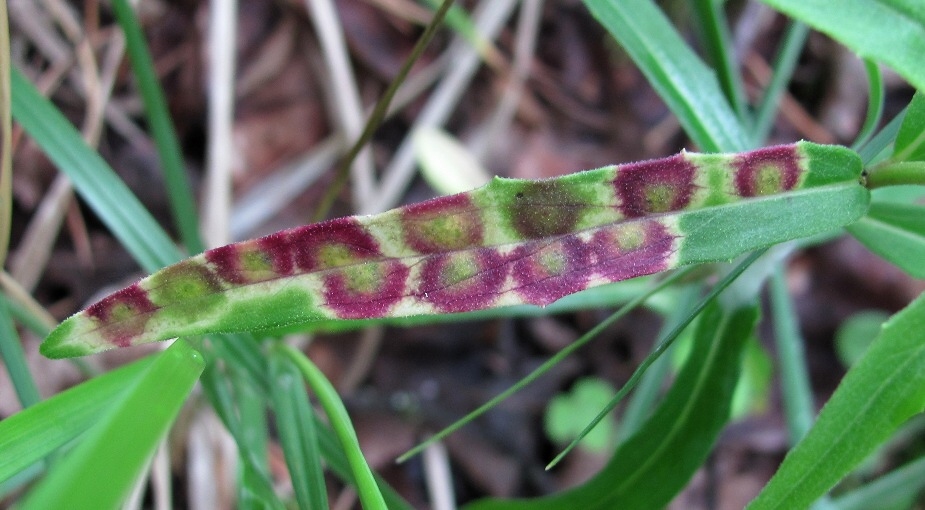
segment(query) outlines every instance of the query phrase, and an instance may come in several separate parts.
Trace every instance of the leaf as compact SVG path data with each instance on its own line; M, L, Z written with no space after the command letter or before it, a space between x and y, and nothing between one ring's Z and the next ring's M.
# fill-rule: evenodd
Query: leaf
M97 417L96 424L76 447L51 470L50 474L27 495L21 509L73 508L118 508L123 502L169 428L203 369L203 361L200 354L183 341L178 341L159 355L147 370L109 411Z
M342 218L280 232L263 238L214 249L167 268L96 303L62 323L42 344L42 353L50 357L68 357L185 335L265 329L314 321L454 313L525 303L543 306L586 288L662 271L687 264L731 259L745 252L787 240L809 236L849 224L865 213L870 195L857 181L862 167L855 153L845 148L802 142L734 155L681 154L664 159L607 167L554 179L536 181L499 179L471 192L436 199L371 216Z
M925 96L921 91L917 91L909 104L894 143L893 159L897 161L925 161Z
M739 151L751 148L751 142L745 135L746 131L726 100L715 75L688 46L654 2L639 0L632 2L604 0L585 0L585 5L594 16L625 49L656 91L675 115L686 132L701 149L708 152Z
M413 145L421 170L422 175L431 187L439 193L445 195L460 193L482 185L490 180L490 175L480 164L472 153L455 138L443 130L433 127L419 127L413 135Z
M925 68L921 64L921 55L925 54L925 9L919 0L840 0L835 10L830 0L762 0L768 5L819 30L856 52L859 56L884 62L911 83L916 89L925 90Z
M739 374L742 350L757 321L757 307L747 307L728 313L715 301L704 312L699 321L691 354L675 383L651 418L632 436L620 446L606 466L586 484L550 497L521 501L487 500L468 506L465 510L535 510L568 508L593 509L624 508L638 510L663 508L686 484L708 455L716 438L729 418L730 404Z
M789 453L773 478L748 508L753 510L805 508L824 494L891 435L907 420L925 409L925 293L883 325L882 331L863 357L847 374L829 401L823 408L815 424L804 439Z
M925 206L884 202L873 202L870 207L868 214L856 223L848 227L849 232L870 250L899 267L909 274L917 278L925 278L925 215Z

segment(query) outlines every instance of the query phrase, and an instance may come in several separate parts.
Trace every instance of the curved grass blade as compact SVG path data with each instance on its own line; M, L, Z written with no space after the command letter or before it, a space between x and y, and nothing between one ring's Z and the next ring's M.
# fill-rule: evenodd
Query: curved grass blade
M851 49L862 57L884 62L920 90L925 90L925 68L921 64L921 55L925 54L925 12L918 2L906 0L840 0L837 9L832 9L832 3L827 0L763 0L766 4L823 32Z
M358 440L347 412L332 385L321 372L304 354L289 346L281 346L282 351L301 372L306 381L313 390L326 414L346 456L352 472L354 482L363 508L374 510L388 510L384 499L377 482L364 458L359 446Z
M777 473L748 508L752 509L805 508L824 494L890 436L907 420L925 408L925 322L925 293L884 324L882 331L863 357L848 373L821 412L807 435L785 458Z
M732 397L738 378L742 350L756 323L758 316L757 307L745 307L733 312L725 311L715 299L701 315L690 356L664 401L640 430L620 446L608 464L586 484L550 497L523 501L487 500L468 506L466 510L535 510L570 508L593 509L630 508L636 510L663 508L687 482L708 455L717 436L728 419Z
M864 59L864 64L868 81L869 94L868 107L864 122L855 140L851 145L852 149L856 150L860 147L864 146L873 134L881 119L884 107L884 87L882 74L876 62Z
M117 508L122 504L182 406L203 368L202 356L181 340L162 352L132 388L128 390L110 412L104 415L77 447L58 463L45 479L27 496L21 507L25 509L70 508Z
M801 142L732 155L681 154L663 159L601 168L554 179L535 181L498 179L472 192L439 198L376 215L335 219L212 250L165 269L98 302L66 320L42 343L42 353L50 357L69 357L184 335L264 329L331 319L355 319L455 313L518 304L548 305L560 298L594 286L659 272L683 265L732 259L740 254L783 241L814 235L850 224L866 211L870 194L857 182L862 167L856 154L846 148Z
M678 119L685 131L701 150L708 152L729 152L746 150L752 147L746 131L727 102L715 75L688 46L654 2L641 0L626 2L606 0L585 0L585 5L594 16L623 47Z

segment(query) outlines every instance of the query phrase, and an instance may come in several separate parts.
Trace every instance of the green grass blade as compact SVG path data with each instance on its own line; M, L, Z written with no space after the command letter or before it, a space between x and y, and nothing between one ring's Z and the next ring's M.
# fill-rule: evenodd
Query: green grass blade
M642 377L638 386L632 397L628 402L622 415L618 431L618 440L621 442L632 436L650 416L657 403L672 366L671 349L667 349L665 354L652 364ZM700 285L688 285L679 292L675 306L665 320L657 338L654 349L666 341L672 333L682 322L690 320L691 313L702 290Z
M921 66L921 57L925 52L925 11L917 0L840 0L834 9L831 0L762 0L768 5L817 29L843 44L864 58L884 62L920 90L925 89L925 66Z
M181 339L162 352L137 382L107 414L103 415L81 443L52 469L49 474L26 498L20 507L26 509L73 508L117 508L125 499L162 440L202 371L203 363L202 356Z
M86 431L113 402L119 394L127 390L140 374L149 367L154 358L148 357L82 383L7 418L0 420L0 482L11 479L17 473L40 460Z
M642 362L629 379L611 400L574 440L547 465L547 470L555 465L569 453L587 433L591 430L625 398L628 393L636 387L642 377L648 370L674 343L678 339L685 328L689 325L727 288L768 250L763 249L751 253L727 274L689 312L687 318L679 322L665 338Z
M298 368L318 398L345 453L352 472L358 494L364 509L377 510L387 510L387 507L374 476L359 447L358 440L346 410L332 385L310 360L297 350L287 345L280 348Z
M696 20L699 24L702 44L718 76L718 80L727 100L742 123L747 125L749 113L747 107L746 95L731 39L728 23L724 10L724 3L713 0L695 0L692 5Z
M746 131L730 107L714 74L690 49L659 8L650 0L628 2L604 0L585 0L585 5L627 52L678 119L688 136L705 152L725 152L746 150L752 146Z
M181 238L189 253L195 254L205 249L198 230L197 214L191 186L187 177L182 157L182 151L172 123L162 89L159 84L152 59L147 47L142 29L134 12L127 0L113 0L112 5L114 14L126 37L126 47L137 81L138 88L146 111L149 124L159 156L167 188L167 194L175 222Z
M320 461L321 457L315 425L314 413L308 400L299 372L279 349L275 349L270 360L272 404L276 419L276 426L290 476L300 509L316 509L323 510L328 508L327 491Z
M22 407L26 408L39 402L41 398L34 379L29 371L20 339L12 320L8 306L5 300L0 300L0 354L16 393Z
M267 397L258 393L259 389L244 374L231 370L229 380L234 393L240 433L235 439L239 450L249 452L239 476L237 487L239 505L244 509L273 509L284 510L285 506L273 489L267 454L269 438L266 410Z
M758 106L752 131L755 142L760 145L768 136L772 128L777 115L780 98L786 90L802 51L810 29L805 24L793 21L788 28L774 62L771 80L766 89Z
M12 115L63 173L67 174L77 191L146 271L153 271L180 260L181 254L167 235L122 181L102 158L84 142L78 132L56 108L36 90L21 73L14 69L12 73Z
M815 414L811 387L809 382L807 363L795 312L786 285L783 265L778 263L771 281L771 308L781 373L782 397L790 442L794 444L803 438L812 425Z
M315 423L315 428L318 434L318 441L320 449L329 470L346 483L356 485L350 465L335 433L329 427L316 416L314 419ZM413 510L412 506L406 501L382 478L374 473L375 479L390 510Z
M742 350L758 318L757 307L746 307L734 312L726 312L715 300L705 311L699 322L691 354L663 402L639 432L621 445L605 468L584 485L552 496L531 501L507 501L487 500L470 505L466 510L533 510L571 508L592 509L630 508L639 510L663 508L687 482L708 455L716 438L729 417L730 404L739 374Z
M847 374L829 401L823 408L810 432L787 456L778 471L760 494L748 507L753 510L805 508L825 493L890 436L907 420L925 408L925 325L925 293L884 324L882 331L863 357Z
M881 119L884 107L885 94L882 75L876 62L864 59L864 63L868 81L869 96L868 103L868 107L865 119L855 141L851 145L852 149L856 149L864 145L870 138L873 134Z
M925 206L907 204L874 202L871 206L868 214L859 221L848 227L848 231L870 250L899 267L909 274L917 278L925 278L925 215Z

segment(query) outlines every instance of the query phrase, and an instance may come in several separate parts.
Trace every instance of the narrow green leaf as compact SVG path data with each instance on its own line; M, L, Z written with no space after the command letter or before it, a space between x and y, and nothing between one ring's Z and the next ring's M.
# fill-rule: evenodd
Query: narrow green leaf
M731 155L681 154L664 159L607 167L548 180L497 179L475 191L436 199L371 216L341 218L273 234L263 238L214 249L163 270L104 299L66 320L42 343L42 354L53 357L75 356L172 337L221 332L255 330L336 319L354 319L446 314L521 304L546 306L565 296L591 287L697 263L728 260L771 244L825 232L850 224L866 212L870 193L858 183L861 167L857 154L845 148L802 142Z
M853 314L840 325L835 336L835 349L839 359L846 368L854 366L862 357L870 345L880 332L881 326L889 317L888 313L878 310L865 310Z
M98 417L98 422L79 445L55 466L46 478L29 493L21 507L25 509L74 508L117 508L122 504L168 430L204 367L201 355L182 341L178 341L161 353L135 385L128 390L110 412Z
M925 325L925 293L883 325L883 330L860 361L849 371L829 401L823 408L810 432L787 456L774 477L748 508L754 510L804 508L823 495L877 447L886 440L907 420L925 408Z
M182 156L182 151L169 114L163 92L159 84L152 60L139 22L127 0L113 0L112 5L114 14L126 37L126 48L136 75L138 86L159 156L168 191L167 195L180 236L189 253L200 253L204 248L198 229L197 215L191 187L186 174Z
M715 300L701 315L691 355L665 399L649 420L634 435L621 445L605 468L584 485L549 497L523 501L483 500L467 507L467 510L532 510L572 508L593 509L630 508L636 510L663 508L686 484L709 453L716 438L728 419L732 395L738 380L742 349L758 318L757 308L749 307L726 313Z
M870 207L868 214L856 223L848 227L849 232L870 250L899 267L916 278L925 278L925 215L925 206L896 203L886 203L874 202Z
M145 270L154 271L182 259L180 253L168 236L122 181L102 158L84 142L78 132L56 108L36 90L22 74L13 68L12 77L12 112L14 117L59 169L67 175L80 195L110 229Z
M729 152L746 150L753 147L744 128L725 99L723 92L714 74L688 46L655 3L650 0L627 2L604 0L585 0L586 7L628 53L653 87L676 116L687 134L704 152Z
M293 486L300 509L316 509L323 510L328 508L327 491L324 479L313 411L310 404L299 372L279 349L275 349L270 360L272 403L276 418L276 426Z
M839 0L837 8L833 10L831 0L762 0L768 5L794 18L798 19L847 46L862 57L884 62L920 90L925 89L925 68L921 64L921 55L925 54L925 10L917 0Z
M925 94L918 90L913 97L907 108L894 143L893 159L897 161L925 161Z
M84 382L7 418L0 420L0 482L8 480L21 470L41 460L54 451L88 430L117 398L119 394L126 391L143 371L154 361L154 357L148 357Z
M324 375L305 355L290 346L282 346L281 349L298 368L309 385L313 390L326 414L348 460L358 494L364 509L377 510L388 510L375 478L360 449L357 437L348 414L334 388Z

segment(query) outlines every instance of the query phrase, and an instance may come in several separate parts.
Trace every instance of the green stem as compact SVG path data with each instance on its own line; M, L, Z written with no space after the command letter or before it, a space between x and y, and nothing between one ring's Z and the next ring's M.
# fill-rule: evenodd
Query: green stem
M889 162L873 167L869 172L866 179L866 185L868 189L874 189L887 186L906 185L925 185L925 162L921 161L893 162Z

